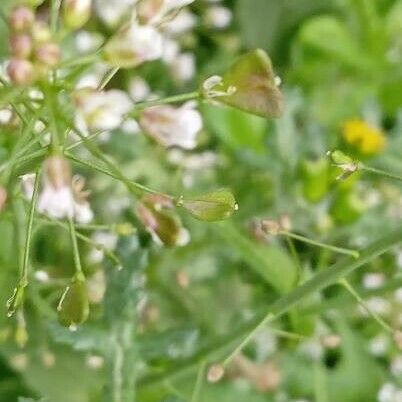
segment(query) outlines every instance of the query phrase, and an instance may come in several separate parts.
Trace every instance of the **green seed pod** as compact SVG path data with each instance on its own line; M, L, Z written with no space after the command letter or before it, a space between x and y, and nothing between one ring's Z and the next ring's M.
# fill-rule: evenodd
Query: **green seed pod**
M191 215L200 220L211 222L224 220L230 218L238 208L238 205L232 192L226 189L222 189L216 191L188 199L181 199L178 201L178 205L186 209Z
M277 80L274 74L271 61L267 54L261 48L250 52L244 55L225 73L219 82L216 76L204 82L202 92L205 98L212 98L216 102L225 104L236 108L262 117L271 118L279 117L282 113L283 107L283 97L281 92L278 87Z
M77 273L71 280L71 282L64 291L57 308L58 318L61 325L68 327L74 327L86 321L89 314L89 304L85 279L83 274Z
M303 187L303 194L306 199L311 202L317 202L321 200L328 193L330 174L330 169L328 161L326 158L320 158L316 160L307 160L303 161L301 167Z
M24 293L26 285L26 283L19 283L15 289L14 290L12 296L8 299L6 304L7 310L7 316L9 317L13 316L17 309L22 305L24 297Z

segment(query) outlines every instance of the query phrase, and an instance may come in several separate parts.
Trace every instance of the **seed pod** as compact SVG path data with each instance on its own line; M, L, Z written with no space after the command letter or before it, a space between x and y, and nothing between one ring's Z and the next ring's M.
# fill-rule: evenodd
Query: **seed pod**
M81 324L87 320L89 313L89 304L85 279L82 274L76 274L71 280L70 284L64 291L57 308L58 315L58 319L61 325L73 328Z
M151 234L154 239L155 240L167 246L174 246L179 245L183 228L178 217L165 209L158 210L151 204L146 202L146 199L145 202L137 204L136 213L139 219Z
M225 189L221 189L213 192L201 195L197 197L186 199L180 199L177 204L185 209L193 216L199 220L211 222L224 220L230 218L238 208L238 205L231 191Z
M303 194L306 199L311 202L318 202L326 195L328 191L330 175L330 171L328 161L326 158L320 158L316 160L307 160L303 161L301 167L303 187Z
M82 27L89 20L91 13L91 6L92 0L64 0L63 5L63 20L64 24L67 29L76 30Z
M11 59L7 67L7 72L12 82L17 85L23 86L28 85L32 83L34 79L34 71L32 63L26 60L22 59L14 58L16 59Z
M9 20L9 24L11 31L16 32L21 32L29 30L34 22L35 18L34 12L29 7L22 5L15 7L11 12Z
M266 53L262 49L257 49L244 55L224 74L222 78L217 76L212 77L204 83L202 90L205 98L213 98L214 102L222 103L259 116L269 118L279 117L282 113L283 105L283 97L278 87L276 78L273 71L271 61Z

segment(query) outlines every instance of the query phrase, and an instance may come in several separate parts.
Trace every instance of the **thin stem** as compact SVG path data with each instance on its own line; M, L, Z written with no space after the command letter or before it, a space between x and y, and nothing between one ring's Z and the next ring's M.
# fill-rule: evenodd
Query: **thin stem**
M243 350L245 346L249 344L250 342L259 331L261 329L267 324L272 321L276 318L274 314L269 313L257 324L246 336L232 352L223 360L222 365L224 367L226 367L233 359L235 357Z
M192 396L190 402L199 402L203 383L205 369L206 367L206 361L202 361L199 368L194 388Z
M102 80L98 87L98 89L103 90L114 76L119 70L119 67L112 67L105 75Z
M289 237L311 245L323 248L342 254L349 255L355 258L359 258L359 252L356 250L349 249L338 247L317 241L285 230L281 230L278 234L283 235Z
M371 167L365 165L360 163L359 166L359 170L365 171L371 173L395 180L402 181L402 176L397 175L383 170Z
M68 152L65 152L65 156L71 160L80 164L109 176L124 183L131 193L132 192L135 196L141 196L145 193L154 194L161 194L160 192L156 191L129 179L121 175L120 173L118 174L113 173L106 169L93 163L79 158L75 156Z
M118 268L121 268L122 266L120 259L116 255L116 254L111 251L101 244L94 241L90 238L86 236L79 232L75 231L76 237L81 240L95 248L103 252L105 256L109 258ZM59 226L69 231L68 225L58 220L51 220L53 219L42 217L44 218L40 218L40 221L45 224ZM86 227L81 227L80 225L76 225L76 228L87 229Z
M57 30L57 25L58 21L59 11L61 3L61 0L53 0L51 1L50 20L50 26L52 34L55 34Z
M73 251L74 261L76 272L77 274L81 275L83 274L80 257L79 252L77 237L76 231L75 230L75 226L72 218L68 219L69 226L72 245Z
M200 94L197 90L193 92L187 93L173 96L154 100L141 102L136 104L134 109L134 113L138 111L141 111L147 108L155 106L175 103L179 103L191 100L199 99L200 98Z
M180 364L177 364L169 370L164 373L147 377L142 379L141 384L149 386L194 367L201 359L207 359L207 356L214 355L226 348L231 344L243 338L252 332L255 333L255 329L264 323L280 317L289 311L307 297L332 285L358 268L368 263L391 249L402 242L402 226L394 230L387 233L382 237L364 249L357 260L351 257L346 257L327 269L320 271L302 285L298 287L272 304L265 313L258 313L255 317L236 329L225 335L219 337L212 343L199 350L195 355ZM245 347L247 343L243 341L241 346Z
M297 266L298 270L298 276L300 279L300 275L302 274L302 265L298 254L294 243L291 237L289 236L284 236L286 237L286 241L288 245L289 249L295 264Z
M28 269L31 244L33 225L35 213L38 197L40 181L40 172L39 168L36 172L36 174L33 192L29 213L27 228L25 244L24 251L23 263L21 273L20 286L26 287L28 283Z
M392 327L388 324L378 315L369 308L363 299L346 278L342 278L339 282L355 299L364 310L386 331L392 334L394 333L394 331Z

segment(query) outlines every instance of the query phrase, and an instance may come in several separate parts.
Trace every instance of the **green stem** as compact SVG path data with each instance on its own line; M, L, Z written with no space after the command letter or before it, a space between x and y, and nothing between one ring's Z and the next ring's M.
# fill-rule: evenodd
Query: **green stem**
M371 173L395 180L402 181L402 176L397 175L383 170L371 167L365 165L360 163L359 166L359 170L365 171Z
M348 275L355 270L360 267L385 253L402 241L402 227L389 232L366 248L357 260L352 257L346 257L327 269L319 272L309 280L286 295L280 298L270 306L267 312L258 314L239 328L216 339L215 342L201 349L192 357L162 374L146 377L141 380L142 385L152 385L165 379L176 375L193 367L202 359L206 359L210 355L215 355L222 350L227 348L227 346L245 337L250 340L249 334L257 328L261 327L262 323L270 321L273 315L276 319L285 314L304 299L312 294L338 282L342 278ZM248 343L242 341L242 348Z
M191 100L195 100L200 98L200 94L197 90L193 92L187 93L173 96L154 100L141 102L136 104L134 109L134 113L145 109L150 107L168 104L185 102Z
M392 327L388 324L378 315L369 308L362 297L359 294L352 286L346 278L342 278L339 282L355 299L359 304L384 330L392 334L394 333L394 331Z
M68 220L71 239L73 251L74 261L76 272L78 275L82 276L83 272L80 257L78 245L77 236L75 229L75 226L72 218L69 218Z
M98 87L99 90L103 90L114 76L119 70L119 67L112 67L105 75L102 80Z
M36 174L33 192L29 213L25 244L23 262L22 270L21 273L20 286L26 287L28 283L28 269L30 253L33 226L35 213L38 197L40 181L40 171L39 168L36 172Z
M162 194L155 190L149 188L127 178L119 173L113 173L106 169L93 163L79 158L68 152L64 152L65 156L71 160L84 166L102 173L122 182L123 182L131 193L138 197L144 195L144 193L153 194Z
M205 369L206 367L206 361L202 361L199 368L194 388L192 396L190 402L199 402L200 399L203 382Z
M61 4L61 0L53 0L51 1L50 18L50 27L52 34L55 34L57 30L57 27L59 12Z
M352 256L355 258L359 258L359 252L356 250L349 249L338 247L317 241L285 230L282 230L278 233L280 234L311 245L327 249L338 253Z

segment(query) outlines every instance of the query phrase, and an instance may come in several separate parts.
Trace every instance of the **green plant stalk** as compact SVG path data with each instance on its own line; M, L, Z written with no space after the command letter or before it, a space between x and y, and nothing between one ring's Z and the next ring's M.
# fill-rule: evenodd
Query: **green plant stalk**
M33 226L36 208L38 198L40 181L40 169L36 170L36 174L33 192L32 199L30 205L27 227L25 243L23 261L22 269L21 271L20 286L26 287L28 284L28 270L30 253L32 236Z
M78 245L77 236L75 229L75 224L74 226L73 218L70 217L68 220L70 234L72 245L76 274L82 277L84 276L81 263Z
M209 356L213 356L222 351L227 349L229 345L240 341L243 347L247 344L241 341L246 337L249 341L264 322L273 321L272 316L276 319L285 314L305 298L318 291L320 291L331 285L335 284L342 278L348 275L355 270L385 253L402 241L402 227L385 234L382 238L374 242L363 251L357 260L352 257L346 257L327 269L319 272L309 280L286 295L280 298L269 307L267 312L263 313L259 313L253 318L237 329L229 333L218 338L212 343L201 349L192 357L171 369L163 373L142 378L139 385L146 386L151 386L168 378L175 376L192 368L202 359L210 360Z
M358 258L360 253L356 250L349 249L338 247L317 241L285 230L282 230L278 233L281 235L288 236L286 237L291 238L311 245L323 248L342 254L353 256L354 258Z
M359 170L365 171L371 173L382 176L386 178L394 179L395 180L402 181L402 176L397 175L383 170L367 166L361 163L359 163Z
M71 160L82 165L111 177L125 184L127 188L131 193L137 197L140 197L146 193L151 194L162 194L157 191L142 185L123 176L119 173L114 173L102 167L91 162L89 162L75 156L69 152L65 152L64 155Z
M137 103L134 108L134 111L129 114L135 116L135 112L141 111L145 109L150 107L169 104L186 102L186 101L199 99L201 96L197 90L193 92L187 93L173 96L154 100L141 102Z
M190 402L199 402L200 399L203 382L206 365L206 361L202 361L199 368L193 392Z
M102 245L93 241L92 239L80 233L75 230L75 234L77 238L81 240L95 248L102 251L117 267L121 268L121 262L117 256L113 252ZM44 218L39 218L39 221L44 224L58 226L65 229L65 230L69 230L69 225L67 225L63 222L58 220L51 220L53 219L42 217ZM110 226L101 226L103 229L108 228L110 231ZM96 229L98 231L98 225ZM85 227L82 229L86 229Z
M393 334L394 332L393 328L388 324L378 315L369 308L362 297L359 294L352 286L346 278L342 278L339 282L354 298L358 303L385 331L390 333Z

